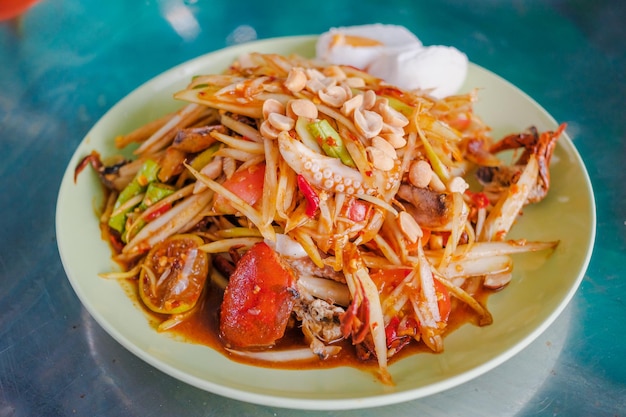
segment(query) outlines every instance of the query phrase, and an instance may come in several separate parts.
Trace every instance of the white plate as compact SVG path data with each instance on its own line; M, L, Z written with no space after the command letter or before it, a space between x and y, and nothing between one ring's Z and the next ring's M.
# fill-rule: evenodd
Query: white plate
M113 143L114 137L179 106L172 98L172 93L184 87L193 75L220 72L243 52L254 51L313 56L315 37L290 37L266 40L232 47L203 56L173 68L141 86L117 104L99 120L81 143L69 163L58 196L56 225L59 251L70 282L84 306L101 326L122 345L149 364L180 380L205 390L235 399L272 406L307 409L342 409L378 406L418 398L448 389L483 374L516 354L543 332L562 311L577 289L589 262L595 235L595 209L591 185L581 158L567 135L561 136L552 161L552 183L549 197L537 205L528 208L513 230L514 236L537 240L561 240L560 245L550 258L540 255L523 255L516 258L513 281L505 290L492 296L487 304L494 317L493 325L482 328L465 325L445 339L445 352L441 354L417 354L394 363L390 369L396 384L393 388L382 385L370 373L347 367L321 370L293 371L262 368L236 363L208 347L183 342L153 329L143 313L116 282L98 278L97 273L110 271L114 266L108 244L101 240L95 209L102 201L101 188L95 174L89 169L74 184L73 175L77 162L94 149L105 155L116 153ZM556 129L557 124L551 116L529 97L511 84L481 67L471 64L464 90L481 87L476 111L494 129L494 137L523 130L532 124L540 130Z

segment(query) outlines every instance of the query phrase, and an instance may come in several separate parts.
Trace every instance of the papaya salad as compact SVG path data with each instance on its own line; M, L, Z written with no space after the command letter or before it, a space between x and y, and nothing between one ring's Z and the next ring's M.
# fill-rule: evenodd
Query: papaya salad
M506 287L512 276L514 253L552 250L559 242L512 240L507 235L525 205L539 202L550 189L549 161L564 124L555 131L538 132L534 127L494 141L489 128L473 110L478 91L435 99L426 91L401 89L354 67L326 63L293 55L250 53L240 56L224 73L196 76L173 97L184 102L184 107L114 139L116 147L132 150L132 158L91 153L76 167L75 176L91 164L108 193L100 218L103 237L111 243L114 260L125 267L122 272L105 272L101 276L131 282L145 307L159 316L158 331L169 331L202 312L206 302L217 303L218 326L215 330L225 354L238 360L278 363L327 360L346 353L375 368L381 382L393 384L387 364L408 346L420 345L433 352L442 352L452 319L461 309L476 326L493 322L483 294ZM500 151L518 149L513 162L504 164ZM280 340L296 332L297 343L286 346Z

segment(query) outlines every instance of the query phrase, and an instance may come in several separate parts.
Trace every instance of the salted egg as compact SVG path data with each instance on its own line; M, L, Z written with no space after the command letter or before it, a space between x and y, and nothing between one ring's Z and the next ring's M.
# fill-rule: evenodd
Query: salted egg
M411 32L403 26L378 24L333 28L319 37L316 47L317 58L333 64L354 66L384 80L388 83L409 90L422 90L436 98L442 98L456 93L462 85L466 77L468 64L467 56L456 48L438 45L426 46Z
M367 69L369 73L390 83L407 90L421 90L436 98L442 98L457 93L464 81L467 74L468 61L467 56L455 48L437 45L421 48L410 48L397 52L384 51Z
M370 64L386 50L394 50L409 47L421 47L422 43L414 34L404 27L396 25L371 24L366 25L332 28L320 36L316 45L316 52L319 59L339 65L349 65L366 71Z

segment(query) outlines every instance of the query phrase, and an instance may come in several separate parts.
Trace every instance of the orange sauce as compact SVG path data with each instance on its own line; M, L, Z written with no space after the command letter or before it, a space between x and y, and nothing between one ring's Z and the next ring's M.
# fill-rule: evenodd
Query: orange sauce
M219 352L231 360L256 366L286 369L320 369L347 366L373 371L377 370L377 363L375 359L364 361L357 358L355 347L347 340L337 342L342 348L339 354L326 360L293 361L277 363L257 360L233 354L227 351L219 336L219 312L223 291L207 282L208 289L200 307L193 315L167 332L184 342L205 345ZM463 303L453 298L453 307L445 333L449 333L467 323L477 324L475 313ZM138 296L136 280L127 280L122 282L123 287L129 296L140 309L144 312L152 327L157 328L159 324L168 317L152 312L145 307ZM306 346L302 332L296 327L287 330L286 334L273 349L301 348ZM418 354L433 353L424 343L412 341L390 359L390 364L411 355ZM475 298L483 304L491 291L482 290Z

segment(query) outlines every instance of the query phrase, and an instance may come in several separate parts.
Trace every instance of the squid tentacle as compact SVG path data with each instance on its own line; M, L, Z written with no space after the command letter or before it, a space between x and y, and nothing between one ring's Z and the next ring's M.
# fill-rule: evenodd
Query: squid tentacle
M337 158L325 156L315 152L305 145L297 140L293 139L287 132L282 132L278 137L279 149L283 158L291 168L299 174L303 175L310 184L330 192L346 193L350 195L359 194L367 194L371 195L375 193L376 189L368 184L361 172L345 165Z

